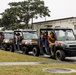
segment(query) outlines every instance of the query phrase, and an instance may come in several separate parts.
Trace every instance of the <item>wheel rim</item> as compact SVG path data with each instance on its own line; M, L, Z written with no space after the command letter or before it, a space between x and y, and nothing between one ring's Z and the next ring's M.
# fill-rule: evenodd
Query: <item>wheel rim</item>
M10 46L10 51L12 51L12 46Z
M25 54L25 48L23 48L23 54Z
M56 58L59 59L60 59L61 54L58 52L57 51Z
M36 49L33 50L34 55L36 55Z
M27 48L24 47L23 50L23 54L28 54L28 52Z
M11 45L10 47L10 52L11 50Z

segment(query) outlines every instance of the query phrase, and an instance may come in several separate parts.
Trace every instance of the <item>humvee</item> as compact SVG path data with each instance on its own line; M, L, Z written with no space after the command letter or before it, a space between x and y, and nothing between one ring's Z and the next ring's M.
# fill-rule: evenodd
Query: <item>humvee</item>
M43 47L41 43L43 42L40 41L41 39L39 41L39 45L40 53L38 54L46 54L51 55L49 56L55 58L59 60L64 60L66 56L67 57L71 57L76 56L76 40L73 30L69 28L42 28L41 30L40 28L40 33L44 32L44 34L45 32L47 37L46 41L47 39L46 43L46 47ZM53 56L51 53L51 49L49 48L48 37L51 31L52 32L53 32L56 40L55 41L54 46L55 44L53 52L54 54ZM35 50L37 49L35 48L34 48Z

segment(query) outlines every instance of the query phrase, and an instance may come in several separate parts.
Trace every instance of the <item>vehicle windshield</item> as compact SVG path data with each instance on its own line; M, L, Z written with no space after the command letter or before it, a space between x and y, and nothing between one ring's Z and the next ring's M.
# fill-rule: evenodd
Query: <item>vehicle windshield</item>
M71 29L67 30L66 29L64 30L55 30L56 36L59 41L74 41L75 39L75 37L72 30Z
M4 33L4 38L7 39L13 39L14 35L13 33Z
M26 31L22 33L24 34L23 35L24 39L28 40L28 39L32 40L30 39L38 39L37 32L35 31Z

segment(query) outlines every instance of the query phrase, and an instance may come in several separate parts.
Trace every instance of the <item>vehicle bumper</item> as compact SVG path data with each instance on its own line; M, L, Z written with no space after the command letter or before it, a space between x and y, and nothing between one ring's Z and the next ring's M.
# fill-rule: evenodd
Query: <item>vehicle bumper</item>
M9 48L10 47L10 43L3 43L3 47L5 48Z
M76 48L67 48L63 49L65 50L66 57L67 56L71 57L76 56Z
M28 48L30 49L28 50L31 50L35 47L39 47L39 45L34 44L30 45L32 44L28 44L26 45L22 45Z

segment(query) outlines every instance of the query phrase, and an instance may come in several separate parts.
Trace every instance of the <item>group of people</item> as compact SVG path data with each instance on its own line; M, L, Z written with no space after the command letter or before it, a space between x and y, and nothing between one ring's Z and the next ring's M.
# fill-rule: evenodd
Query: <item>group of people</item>
M43 50L44 48L46 52L47 50L47 46L49 46L50 51L53 56L54 54L54 50L55 40L56 40L53 32L50 32L49 36L48 34L45 33L47 32L43 32L42 34L41 32L40 41L41 39L41 44L43 48Z

